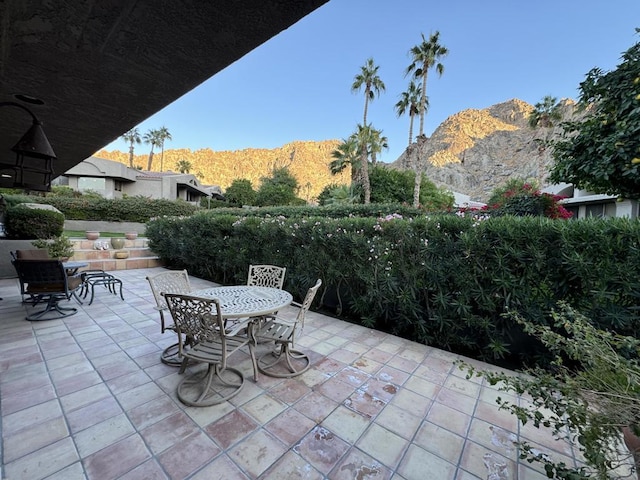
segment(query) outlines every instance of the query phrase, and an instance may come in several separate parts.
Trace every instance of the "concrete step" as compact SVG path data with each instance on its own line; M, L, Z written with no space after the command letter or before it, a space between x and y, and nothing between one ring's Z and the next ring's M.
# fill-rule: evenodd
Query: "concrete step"
M105 270L105 271L147 268L162 266L162 263L156 254L149 249L148 244L148 239L144 237L138 237L136 240L130 240L126 239L123 249L114 249L111 244L110 238L103 238L96 240L88 240L85 238L69 238L74 246L74 255L69 259L72 261L78 261L87 262L88 266L80 269L80 271L91 269ZM128 258L116 258L123 254L128 254Z

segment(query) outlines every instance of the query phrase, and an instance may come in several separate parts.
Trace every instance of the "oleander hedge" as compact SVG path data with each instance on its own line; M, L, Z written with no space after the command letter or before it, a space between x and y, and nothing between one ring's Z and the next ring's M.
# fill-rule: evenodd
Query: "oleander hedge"
M515 309L524 317L540 323L548 323L550 310L562 299L590 318L600 327L629 335L639 336L638 308L640 301L640 222L626 219L565 221L534 217L500 217L487 220L456 215L363 217L330 218L316 217L258 217L221 214L217 211L198 213L188 218L159 218L147 224L151 248L169 265L224 284L244 283L249 263L269 263L287 266L286 288L300 298L317 277L324 280L319 302L327 311L345 319L424 343L491 361L526 362L546 357L545 351L502 314Z

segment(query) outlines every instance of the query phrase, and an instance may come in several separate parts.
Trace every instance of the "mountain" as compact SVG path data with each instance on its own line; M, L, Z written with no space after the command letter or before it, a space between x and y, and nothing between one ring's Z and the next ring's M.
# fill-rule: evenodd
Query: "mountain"
M561 132L557 121L555 127L543 127L531 128L528 124L528 119L534 107L524 101L513 99L484 109L467 109L447 118L433 133L431 137L420 138L403 153L400 158L390 165L394 168L408 168L413 164L414 155L418 155L418 164L425 175L438 186L469 195L472 200L486 202L494 188L504 185L509 178L536 178L544 187L552 161L551 150L544 145L550 140L556 138ZM563 121L575 116L575 102L565 99L560 102L560 111Z
M216 151L209 149L192 150L188 149L165 149L163 159L159 151L154 152L152 169L159 170L162 161L163 170L178 171L177 163L183 159L191 163L190 173L197 175L204 184L220 186L223 191L236 179L249 179L256 190L259 186L262 178L270 175L274 168L288 166L290 171L296 178L300 188L298 196L307 200L314 199L328 183L348 184L350 180L350 170L337 175L332 175L328 166L331 160L331 153L338 145L340 140L326 140L324 141L294 141L274 149L246 149L235 151ZM99 150L93 156L129 164L129 152ZM134 164L135 168L146 168L148 157L148 146L135 146Z

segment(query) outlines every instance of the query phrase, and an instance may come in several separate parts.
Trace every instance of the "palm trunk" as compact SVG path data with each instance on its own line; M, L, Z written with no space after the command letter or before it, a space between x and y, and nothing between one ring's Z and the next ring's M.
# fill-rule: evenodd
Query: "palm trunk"
M414 117L413 113L410 113L410 117L409 136L409 141L408 145L410 146L412 144L413 132L413 127Z
M152 149L149 154L148 161L147 170L150 171L151 171L153 159L154 152L153 154L153 149Z
M419 134L421 137L424 133L424 119L426 111L426 94L427 78L428 74L427 65L423 65L424 71L422 79L423 79L422 92L421 100L420 117Z
M164 149L164 145L162 145L161 148L161 157L160 170L162 173L163 169L163 161Z
M362 182L364 194L364 204L370 204L370 199L371 193L370 182L368 172L368 168L367 149L365 144L362 148L361 159L362 165L361 172Z
M419 168L419 153L420 141L418 141L413 150L413 166L415 173L414 193L413 200L413 207L418 208L420 203L419 201L420 197L420 193L422 174Z
M130 168L133 168L134 149L133 143L131 143L129 151L129 160Z

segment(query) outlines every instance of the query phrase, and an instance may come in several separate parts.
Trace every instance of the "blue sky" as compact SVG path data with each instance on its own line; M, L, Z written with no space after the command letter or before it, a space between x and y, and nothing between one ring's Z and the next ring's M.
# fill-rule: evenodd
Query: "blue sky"
M347 138L362 120L364 95L350 93L352 81L368 57L374 58L387 91L369 105L368 120L388 138L389 150L382 152L381 161L392 162L404 151L408 142L409 117L397 117L393 107L410 79L403 74L410 61L408 50L421 41L421 35L439 31L441 44L449 48L449 55L441 61L446 69L440 78L431 70L427 90L431 105L425 119L425 132L428 136L449 116L468 108L484 108L514 98L534 104L547 95L563 98L577 98L579 84L591 68L613 69L619 63L621 54L640 39L634 29L640 26L640 0L482 0L331 0L323 6L140 124L140 132L166 125L173 138L164 148L210 148L217 151L250 148L275 148L295 140L326 140ZM122 139L105 146L109 150L126 151L127 145ZM148 152L149 145L136 146L136 153ZM414 135L419 132L416 118Z

